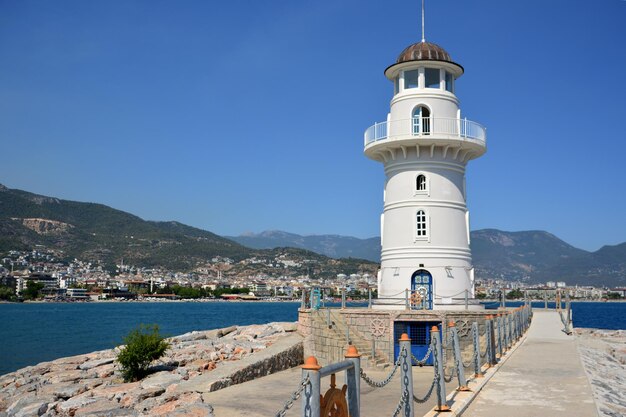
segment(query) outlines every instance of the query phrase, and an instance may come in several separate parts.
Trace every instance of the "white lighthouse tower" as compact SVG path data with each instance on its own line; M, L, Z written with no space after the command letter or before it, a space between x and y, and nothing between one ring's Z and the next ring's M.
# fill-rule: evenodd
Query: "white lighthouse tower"
M383 308L404 308L406 289L413 291L412 307L416 309L465 309L465 298L474 299L474 271L470 249L469 213L466 204L465 170L467 162L484 154L486 150L486 128L462 116L455 90L455 82L465 71L441 46L425 41L424 35L422 41L409 46L401 52L396 62L385 70L385 75L394 85L394 93L386 120L375 124L365 131L365 156L383 163L386 177L384 196L384 209L381 218L381 267L378 278L379 306Z

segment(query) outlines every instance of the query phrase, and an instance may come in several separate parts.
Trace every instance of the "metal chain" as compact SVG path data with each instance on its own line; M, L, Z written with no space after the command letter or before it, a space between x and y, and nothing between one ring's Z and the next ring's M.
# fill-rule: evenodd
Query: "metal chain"
M413 360L415 365L417 365L421 366L425 365L432 352L432 345L430 345L428 350L423 359L421 360L420 360L411 353L412 360Z
M301 383L299 388L293 392L289 400L285 402L285 403L282 409L278 411L275 415L277 417L284 417L287 411L292 407L294 402L300 397L303 391L308 384L310 384L310 380L308 375Z
M473 353L471 361L470 360L469 364L465 364L465 362L463 362L462 357L463 356L459 355L462 366L466 369L470 368L473 364L473 363L476 358L476 350L474 345L474 353Z
M421 404L427 402L429 399L433 391L435 386L437 383L437 377L435 377L428 391L424 397L420 399L414 395L413 396L413 400L417 403Z
M481 358L485 358L488 353L489 349L489 346L487 346L485 352L480 354Z
M392 379L397 371L398 367L400 366L401 360L406 350L403 348L400 355L399 355L398 359L394 365L394 367L390 373L387 378L382 381L375 381L368 377L366 373L364 372L363 368L360 368L360 377L369 385L375 388L381 388L387 385Z
M452 368L452 372L449 377L446 377L445 374L445 368L444 371L444 381L447 383L451 382L454 377L456 372L456 368Z
M403 393L399 403L396 408L393 414L393 417L397 417L399 414L402 408L407 401L407 392L406 389Z

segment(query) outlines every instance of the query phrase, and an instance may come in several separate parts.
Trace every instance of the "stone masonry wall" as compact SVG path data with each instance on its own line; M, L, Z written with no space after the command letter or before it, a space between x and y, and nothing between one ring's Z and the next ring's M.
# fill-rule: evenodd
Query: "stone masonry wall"
M316 311L307 309L299 310L298 332L304 336L304 356L315 356L320 364L324 365L343 360L348 341L348 335L361 354L371 359L372 341L374 341L377 358L382 358L388 363L394 363L394 323L400 321L419 321L444 323L442 336L446 341L449 336L448 323L453 320L458 330L464 360L469 361L473 354L473 348L471 328L474 321L478 321L482 351L485 351L485 316L495 311L441 311L419 310L381 310L362 308L334 309L323 309ZM452 347L448 347L446 357L449 364L452 360ZM369 364L364 360L363 364L366 368Z

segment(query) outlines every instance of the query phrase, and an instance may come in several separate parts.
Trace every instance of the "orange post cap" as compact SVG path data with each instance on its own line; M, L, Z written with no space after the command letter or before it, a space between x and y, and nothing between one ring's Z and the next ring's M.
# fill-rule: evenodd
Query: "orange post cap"
M304 366L303 364L301 368L305 370L317 370L321 369L321 367L318 363L317 359L313 356L309 356L305 361Z
M345 358L357 358L361 356L358 351L356 347L353 345L349 345L346 352Z

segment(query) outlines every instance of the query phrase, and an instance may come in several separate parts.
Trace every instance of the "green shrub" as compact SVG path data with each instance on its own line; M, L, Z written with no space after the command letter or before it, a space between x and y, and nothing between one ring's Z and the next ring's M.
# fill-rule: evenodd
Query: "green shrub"
M160 358L170 346L159 333L159 328L157 324L149 325L142 325L130 332L124 339L125 346L122 348L117 357L117 362L121 365L123 378L125 382L133 382L141 379L146 376L149 365L155 360Z

